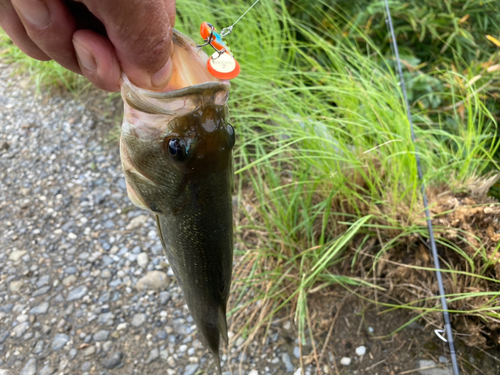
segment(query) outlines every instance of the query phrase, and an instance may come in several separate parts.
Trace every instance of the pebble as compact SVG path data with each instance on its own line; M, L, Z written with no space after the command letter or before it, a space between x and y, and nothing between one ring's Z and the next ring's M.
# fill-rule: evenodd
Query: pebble
M13 250L9 255L9 260L15 262L19 261L27 252L26 250Z
M148 256L147 253L141 252L143 253L138 254L137 258L137 262L140 267L142 268L146 268L149 262Z
M437 365L434 361L430 360L419 360L419 368L418 373L421 375L453 375L453 372L451 368L443 368L437 367Z
M148 364L154 361L159 358L159 351L157 347L150 352L148 357L145 362Z
M46 314L49 308L49 304L48 302L44 302L34 307L30 310L30 314L36 315L45 314Z
M13 328L12 332L16 338L19 338L25 334L28 329L30 325L30 323L28 322L24 322L17 325Z
M186 366L184 370L183 375L193 375L197 370L199 366L198 364L190 364Z
M164 272L160 271L148 271L146 275L139 279L135 287L139 290L160 290L166 288L168 285L168 277Z
M35 375L37 367L36 360L35 358L30 358L25 365L21 371L19 375Z
M287 352L283 352L281 358L282 360L285 365L287 373L288 372L294 372L294 367L291 361L291 357L290 356Z
M21 289L24 283L22 280L18 280L16 281L12 281L9 286L10 291L13 293L18 293Z
M107 369L111 369L115 368L121 364L123 353L119 351L118 351L111 354L102 361L102 365Z
M146 320L147 318L145 314L141 313L137 314L135 314L132 319L131 324L136 327L138 327L142 325Z
M51 375L56 371L48 365L45 365L40 371L38 375Z
M259 372L256 370L255 369L251 370L248 374L249 375L259 375Z
M77 277L74 275L68 275L70 276L66 276L62 281L62 284L65 286L70 286L74 284L77 280Z
M105 341L108 339L110 332L106 330L98 330L93 336L94 341Z
M51 344L52 351L53 350L60 350L70 339L71 338L67 335L65 334L56 334Z
M68 302L80 299L88 293L88 288L85 286L79 286L79 287L72 289L68 294L67 300Z
M361 346L356 348L356 354L359 356L363 356L366 352L366 348L365 346Z
M345 366L349 366L351 363L351 358L349 357L343 357L340 362L341 364Z

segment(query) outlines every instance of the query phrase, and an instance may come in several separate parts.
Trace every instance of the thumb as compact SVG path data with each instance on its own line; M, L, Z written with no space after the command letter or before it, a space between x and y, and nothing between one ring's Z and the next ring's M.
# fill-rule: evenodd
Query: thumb
M167 85L172 73L172 63L170 57L171 49L172 29L175 18L175 0L143 0L139 1L131 0L82 0L88 8L103 24L108 37L115 50L117 58L123 71L133 83L139 87L152 90L160 90Z

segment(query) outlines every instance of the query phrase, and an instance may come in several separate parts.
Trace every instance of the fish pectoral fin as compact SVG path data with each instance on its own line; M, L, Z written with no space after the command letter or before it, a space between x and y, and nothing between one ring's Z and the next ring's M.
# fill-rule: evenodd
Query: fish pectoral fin
M124 170L128 196L135 205L141 208L147 209L155 214L165 214L172 211L164 199L165 193L165 188L156 184L141 174L134 170Z
M218 323L218 327L223 340L226 346L228 345L228 336L227 325L226 314L226 310L225 306L220 306L219 310Z

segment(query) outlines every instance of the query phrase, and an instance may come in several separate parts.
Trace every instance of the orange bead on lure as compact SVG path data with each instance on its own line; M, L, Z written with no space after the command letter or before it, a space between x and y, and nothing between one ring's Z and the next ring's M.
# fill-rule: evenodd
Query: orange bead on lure
M221 79L232 79L237 77L240 72L240 66L234 57L227 44L222 38L232 32L233 27L245 16L247 12L251 10L260 0L256 0L231 26L223 29L221 33L218 33L214 26L210 23L206 22L201 23L200 33L206 44L199 45L198 47L202 47L208 45L212 46L217 51L207 60L207 67L210 73L215 77Z

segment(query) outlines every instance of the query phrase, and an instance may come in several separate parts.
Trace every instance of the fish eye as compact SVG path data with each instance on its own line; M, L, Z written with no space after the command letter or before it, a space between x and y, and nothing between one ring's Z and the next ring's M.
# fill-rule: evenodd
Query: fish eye
M168 141L168 151L171 156L177 161L183 161L186 159L187 155L186 143L183 139L179 139L173 138Z
M232 125L228 124L227 129L230 139L230 147L233 147L235 144L236 139L235 136L235 131Z

